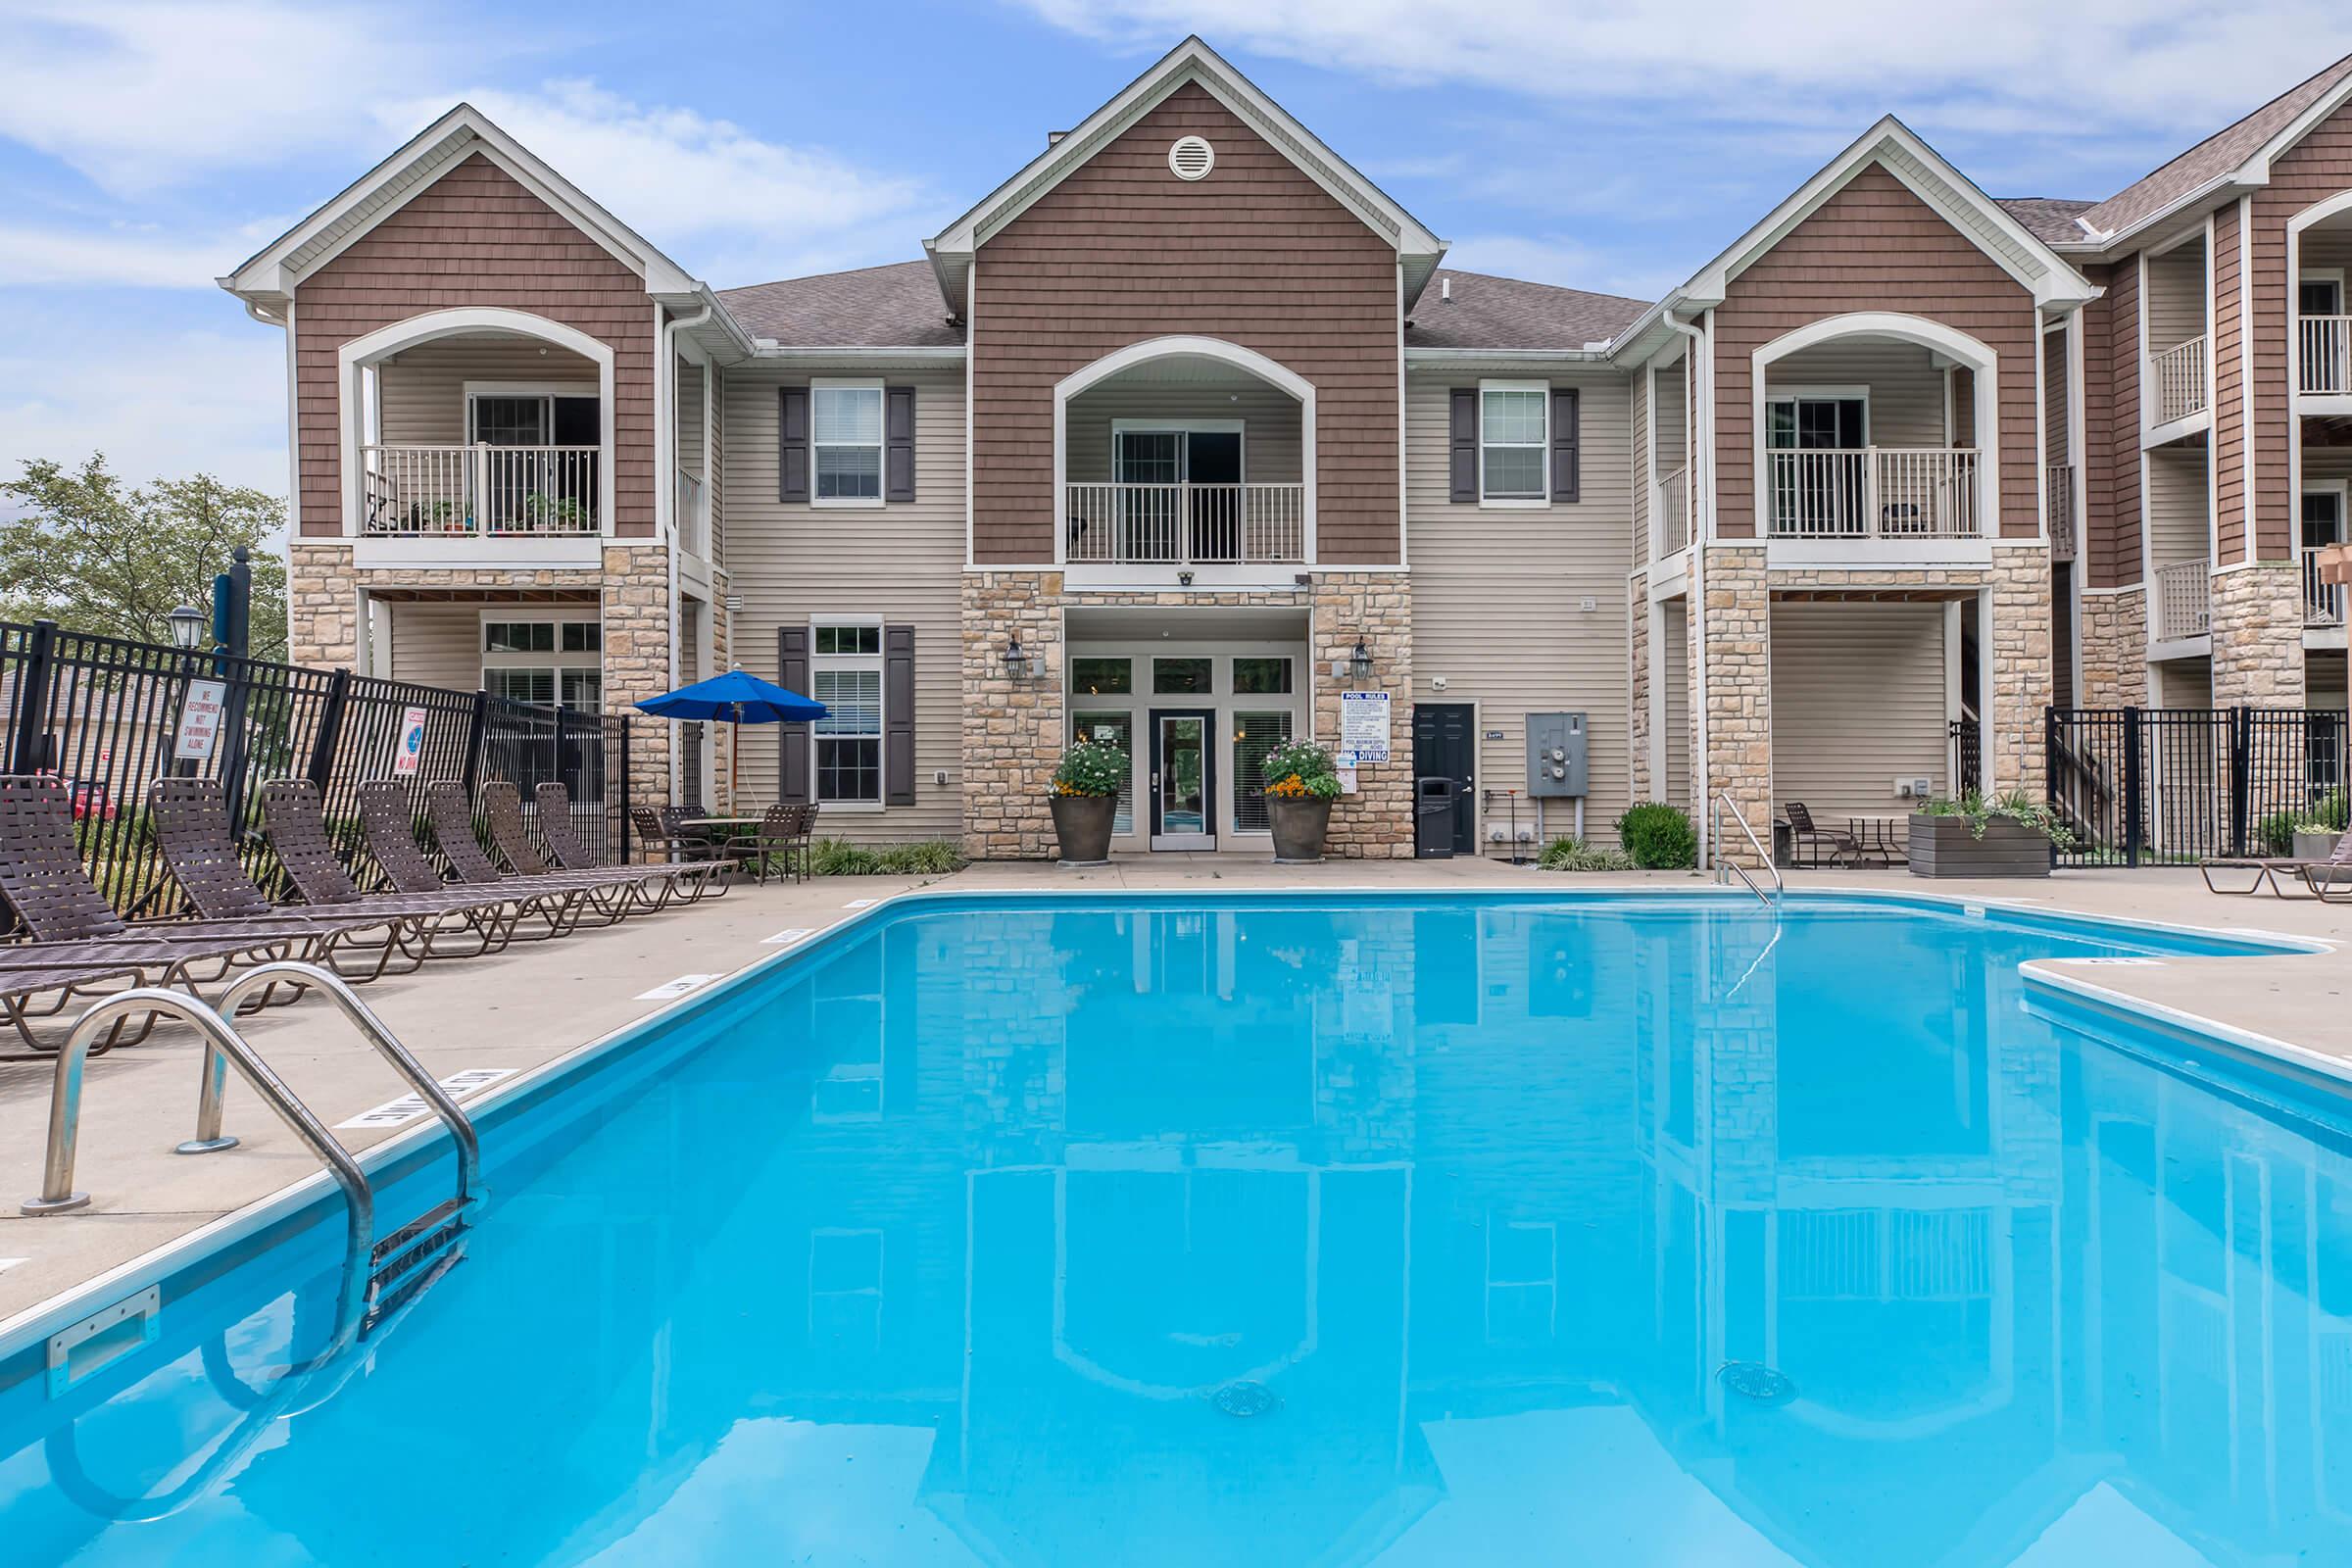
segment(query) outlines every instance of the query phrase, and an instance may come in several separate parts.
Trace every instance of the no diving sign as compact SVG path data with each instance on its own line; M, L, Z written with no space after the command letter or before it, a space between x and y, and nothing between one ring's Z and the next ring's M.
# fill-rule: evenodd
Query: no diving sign
M418 771L426 725L426 709L412 706L404 710L393 765L394 777L411 777Z

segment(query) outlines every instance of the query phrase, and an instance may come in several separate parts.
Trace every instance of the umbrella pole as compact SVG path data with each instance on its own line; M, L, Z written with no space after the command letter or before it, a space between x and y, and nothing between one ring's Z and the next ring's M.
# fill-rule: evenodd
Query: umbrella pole
M738 790L740 756L740 737L742 721L743 705L738 702L735 706L735 738L730 744L730 782L728 808L730 813L739 812Z

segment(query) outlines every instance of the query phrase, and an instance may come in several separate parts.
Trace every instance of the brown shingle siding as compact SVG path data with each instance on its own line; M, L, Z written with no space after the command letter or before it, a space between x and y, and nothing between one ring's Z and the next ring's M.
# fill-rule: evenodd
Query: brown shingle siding
M974 554L982 563L1052 560L1057 508L1052 490L1054 386L1065 375L1130 343L1179 332L1227 339L1281 363L1317 388L1317 542L1324 561L1374 564L1397 560L1397 323L1395 251L1203 90L1183 86L983 245L974 281ZM1178 180L1165 167L1168 145L1186 133L1204 135L1216 150L1215 171L1196 184Z
M2234 202L2217 212L2211 220L2212 295L2210 306L2213 395L2214 521L2218 564L2243 559L2246 534L2244 510L2244 371L2239 218L2241 204Z
M1752 395L1753 353L1785 333L1825 318L1856 312L1881 311L1920 316L1970 334L1994 351L2000 364L2000 533L2031 538L2037 530L2038 465L2034 445L2035 314L2030 293L1879 164L1869 165L1732 282L1714 316L1719 529L1727 538L1755 535Z
M612 488L615 532L641 538L653 533L653 312L641 278L494 164L476 155L441 176L301 283L295 295L296 423L304 537L341 534L337 353L348 340L411 317L456 307L499 307L541 315L598 338L614 348L614 469Z
M2298 528L2299 502L2291 493L2290 459L2289 342L2295 295L2287 275L2287 222L2311 205L2352 188L2352 108L2335 113L2271 163L2271 183L2252 193L2252 284L2247 355L2254 379L2251 508L2254 557L2263 560L2283 560L2292 554Z

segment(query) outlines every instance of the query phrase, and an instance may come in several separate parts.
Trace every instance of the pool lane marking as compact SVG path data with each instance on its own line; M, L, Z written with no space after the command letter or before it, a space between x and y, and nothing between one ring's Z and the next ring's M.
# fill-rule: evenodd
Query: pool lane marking
M804 940L813 934L812 928L789 928L762 940L763 945L790 945Z
M420 1096L412 1093L373 1107L336 1125L338 1130L397 1127L424 1115L429 1107ZM517 1069L502 1068L478 1068L465 1070L437 1081L441 1088L455 1098L489 1084L514 1075Z
M860 898L846 903L842 907L846 909L854 910L866 908L874 906L879 901L873 898Z
M687 974L679 977L637 996L634 1000L653 1001L669 1001L683 996L720 978L719 974Z
M28 1259L21 1257L0 1257L0 1273L28 1261Z
M2161 960L2142 956L2076 956L2046 959L2042 961L2082 965L2112 966L2135 966L2158 967L2164 966Z

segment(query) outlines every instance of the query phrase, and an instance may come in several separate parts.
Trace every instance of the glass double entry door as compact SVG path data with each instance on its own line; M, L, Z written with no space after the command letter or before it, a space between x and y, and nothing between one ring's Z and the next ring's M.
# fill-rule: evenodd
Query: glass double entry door
M1214 785L1213 713L1207 710L1152 710L1148 717L1151 744L1149 785L1151 843L1152 850L1215 850L1216 836L1213 818Z

